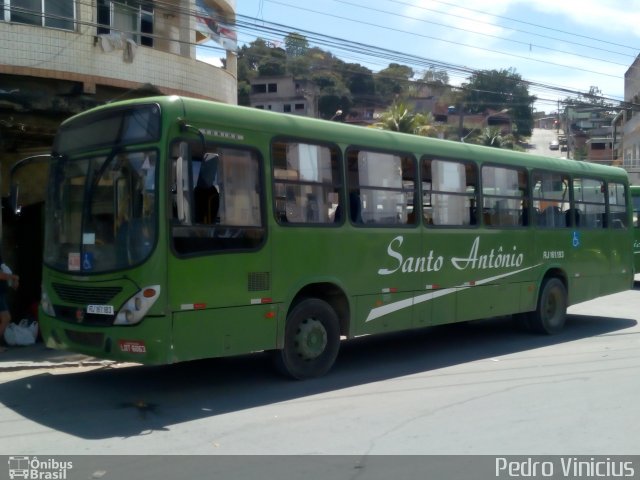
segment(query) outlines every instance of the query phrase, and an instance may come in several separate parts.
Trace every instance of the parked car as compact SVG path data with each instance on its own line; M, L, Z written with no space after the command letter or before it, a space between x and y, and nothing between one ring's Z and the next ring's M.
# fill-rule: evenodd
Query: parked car
M549 143L549 149L552 150L558 150L560 145L559 146L559 141L555 140L554 140Z

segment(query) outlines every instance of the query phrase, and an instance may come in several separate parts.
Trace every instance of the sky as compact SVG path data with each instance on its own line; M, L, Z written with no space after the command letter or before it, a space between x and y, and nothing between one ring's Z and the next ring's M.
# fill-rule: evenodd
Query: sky
M332 52L346 62L359 63L376 72L393 62L411 66L419 77L432 64L437 69L447 69L451 85L461 85L470 75L463 70L512 69L525 80L536 83L528 91L539 98L535 106L538 111L555 112L558 107L557 101L580 92L588 93L591 87L597 87L603 96L613 101L624 101L624 75L640 52L640 0L407 0L237 0L236 6L238 43L248 44L259 36L277 45L289 31L309 32L319 35L320 41L310 40L310 44ZM372 51L370 47L411 56L381 58L378 50ZM348 51L341 40L358 43L357 48ZM220 56L220 52L213 48L203 55ZM326 36L332 37L333 46L326 43ZM273 31L273 23L280 25L280 31ZM362 49L367 48L371 53L365 54ZM306 34L308 40L316 35Z

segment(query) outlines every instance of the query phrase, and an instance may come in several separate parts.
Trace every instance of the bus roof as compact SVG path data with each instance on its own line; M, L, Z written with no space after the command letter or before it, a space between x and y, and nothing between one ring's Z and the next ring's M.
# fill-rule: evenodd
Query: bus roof
M87 111L67 120L63 124L97 111L118 106L158 103L164 109L176 109L176 115L185 118L190 124L196 120L198 124L218 124L222 122L210 120L223 115L225 128L241 131L249 130L324 141L330 140L338 144L361 145L376 148L418 153L427 149L431 155L473 160L480 162L496 162L532 168L541 168L578 173L584 175L597 175L613 177L628 177L625 169L580 161L570 160L440 139L383 130L282 113L267 111L254 108L227 104L207 100L175 96L159 96L116 102Z

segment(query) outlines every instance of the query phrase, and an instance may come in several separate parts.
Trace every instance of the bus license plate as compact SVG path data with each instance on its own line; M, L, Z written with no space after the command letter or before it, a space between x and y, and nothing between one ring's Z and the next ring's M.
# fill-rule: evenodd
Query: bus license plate
M113 305L87 305L87 313L90 314L108 315L112 315L114 314L114 310Z

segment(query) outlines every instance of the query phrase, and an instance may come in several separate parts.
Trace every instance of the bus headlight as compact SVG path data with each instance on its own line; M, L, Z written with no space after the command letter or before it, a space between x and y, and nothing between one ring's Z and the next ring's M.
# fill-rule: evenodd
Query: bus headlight
M117 313L114 325L131 325L139 323L144 317L148 311L158 298L160 293L160 285L153 285L142 289L128 300Z
M42 287L41 290L41 307L45 314L49 315L50 316L55 317L55 311L46 291Z

